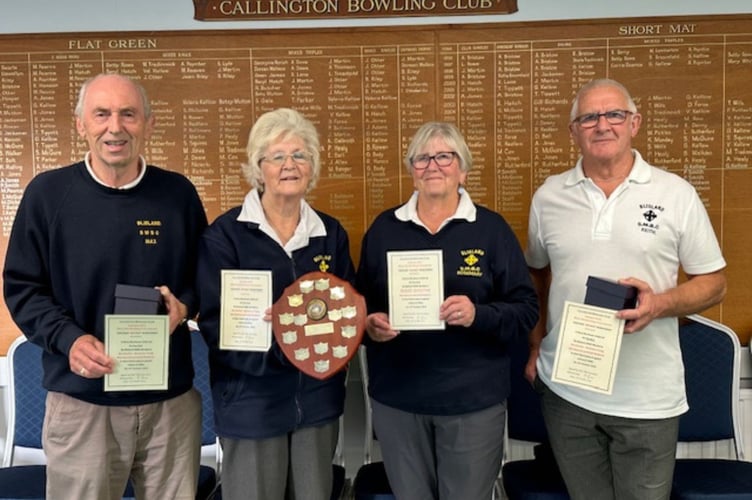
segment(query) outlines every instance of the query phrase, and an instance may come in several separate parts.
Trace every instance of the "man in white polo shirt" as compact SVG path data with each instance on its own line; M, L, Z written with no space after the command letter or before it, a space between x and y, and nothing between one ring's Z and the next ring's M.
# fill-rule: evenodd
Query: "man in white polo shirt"
M539 389L551 444L571 497L575 500L653 500L669 498L673 472L679 416L687 410L677 318L703 310L721 301L726 292L725 263L706 211L693 186L680 177L648 164L632 146L632 140L638 133L642 119L628 91L617 81L602 79L590 82L579 91L572 106L569 130L582 155L574 168L549 178L536 192L531 205L526 256L543 309L540 320L531 335L531 353L525 374ZM552 371L564 301L584 302L588 275L612 279L637 288L638 306L617 312L626 323L612 395L603 394L552 381ZM690 278L678 285L680 268Z

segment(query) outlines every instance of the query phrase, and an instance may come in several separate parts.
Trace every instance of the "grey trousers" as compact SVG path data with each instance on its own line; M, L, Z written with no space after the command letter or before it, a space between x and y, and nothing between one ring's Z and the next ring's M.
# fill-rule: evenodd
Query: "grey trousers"
M332 462L335 451L339 429L338 419L321 426L303 428L281 436L257 440L220 438L223 454L222 477L222 498L226 500L330 500L332 485Z
M572 500L666 500L670 497L677 442L679 417L660 419L636 419L617 417L590 412L568 402L556 395L542 383L538 382L537 387L542 393L542 409L552 448Z
M372 398L374 427L381 449L387 475L393 491L398 500L489 500L501 466L504 430L506 417L506 404L500 404L472 413L448 416L436 416L408 413L379 403Z

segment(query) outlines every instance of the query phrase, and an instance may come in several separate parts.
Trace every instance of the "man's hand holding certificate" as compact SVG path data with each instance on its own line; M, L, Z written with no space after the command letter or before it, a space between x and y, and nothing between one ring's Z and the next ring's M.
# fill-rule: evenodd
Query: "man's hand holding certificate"
M160 390L168 390L169 344L169 319L167 315L146 315L119 314L105 316L105 338L106 354L116 360L113 373L104 375L104 391Z
M624 328L625 321L616 317L616 310L566 301L564 308L555 357L552 376L553 381L605 394L611 394L615 377Z
M589 276L587 280L587 291L584 304L565 302L560 329L552 376L553 381L605 394L612 394L613 387L625 325L625 321L616 317L616 310L636 308L638 291L635 287L621 284L616 281L597 277Z

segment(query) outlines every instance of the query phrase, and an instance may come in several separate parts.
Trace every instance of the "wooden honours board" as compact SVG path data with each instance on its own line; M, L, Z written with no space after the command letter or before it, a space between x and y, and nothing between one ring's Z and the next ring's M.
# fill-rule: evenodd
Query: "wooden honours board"
M573 93L590 79L606 76L622 81L634 95L645 121L635 145L651 163L667 168L692 182L707 206L728 262L729 292L724 304L706 313L734 328L746 344L752 334L751 294L752 270L747 253L752 244L752 84L752 15L559 22L452 25L356 29L100 33L0 36L0 257L3 261L16 208L28 181L39 172L82 159L86 144L75 133L72 111L80 83L101 71L124 73L142 81L150 95L158 124L147 150L148 162L185 173L196 184L210 219L240 202L248 188L240 173L248 131L255 117L280 106L296 108L314 121L322 137L322 176L310 199L314 206L339 218L350 233L354 259L358 259L361 236L376 214L405 200L413 189L401 159L414 131L425 121L438 119L457 123L469 142L475 162L467 187L475 201L503 213L524 245L529 204L534 190L548 176L573 166L577 154L568 136L567 125ZM2 303L0 307L0 353L18 333Z

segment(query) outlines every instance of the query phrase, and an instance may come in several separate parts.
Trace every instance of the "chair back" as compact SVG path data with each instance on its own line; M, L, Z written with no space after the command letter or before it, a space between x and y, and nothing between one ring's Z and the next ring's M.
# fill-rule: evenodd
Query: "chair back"
M191 331L192 354L192 358L194 370L194 387L200 392L202 399L202 436L201 441L202 445L212 445L216 443L216 435L214 429L213 405L210 382L210 374L208 354L208 347L200 332L196 330Z
M41 359L42 349L29 341L23 336L18 336L11 345L7 354L7 360L9 368L8 391L8 421L3 462L4 468L13 465L14 452L16 447L42 449L42 429L45 411L45 402L47 392L42 385L43 372Z
M524 370L528 360L529 352L527 337L523 336L510 344L510 377L511 391L507 401L507 424L505 454L509 452L509 440L513 440L534 443L533 452L534 458L510 460L505 456L501 475L505 498L512 500L569 500L567 490L548 442L548 436L541 409L541 398L524 376Z
M372 410L371 404L368 392L369 379L368 378L368 368L366 348L363 344L359 348L359 353L358 357L360 373L364 402L364 464L368 464L373 461L373 457L376 437L373 429Z
M679 337L684 367L685 383L689 407L689 411L680 417L679 442L715 441L733 439L737 458L743 460L744 454L739 422L740 372L740 342L734 331L722 324L698 315L691 315L679 326Z
M528 360L529 350L527 339L522 337L510 344L510 377L511 391L507 401L507 437L512 439L537 443L543 443L548 441L548 436L542 414L540 397L524 376L524 370Z
M209 349L199 330L191 328L191 344L192 360L194 371L194 386L201 396L202 400L202 432L201 436L202 454L202 464L200 471L199 490L196 498L221 498L219 491L222 461L222 453L218 438L215 433L214 424L213 404L210 380L209 355ZM213 467L205 466L205 456L213 461Z
M394 500L395 496L390 488L383 461L378 460L378 446L376 442L376 437L373 427L372 408L368 392L368 370L366 346L360 345L358 356L364 402L364 456L363 463L357 470L352 487L353 499L358 500Z

